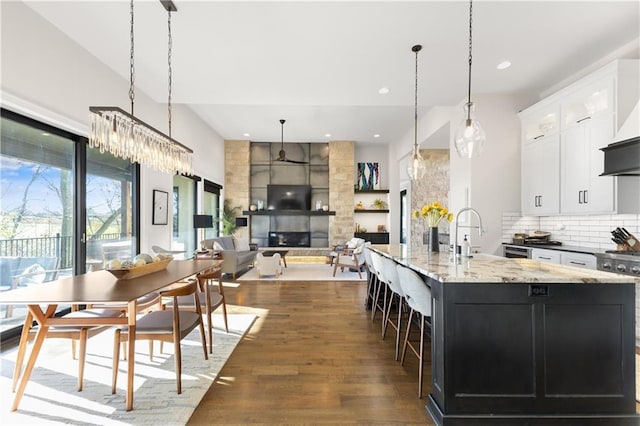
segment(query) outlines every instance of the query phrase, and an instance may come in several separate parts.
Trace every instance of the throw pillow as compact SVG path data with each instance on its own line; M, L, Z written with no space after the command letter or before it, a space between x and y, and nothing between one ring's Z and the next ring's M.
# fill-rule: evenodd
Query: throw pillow
M247 240L234 238L234 244L236 251L250 251L250 248L249 243Z
M213 244L213 250L218 251L223 251L224 249L222 245L217 241L214 241Z
M25 286L35 284L39 284L43 283L46 276L45 269L39 264L35 263L24 270L21 275L26 275L23 277L19 278L18 286Z

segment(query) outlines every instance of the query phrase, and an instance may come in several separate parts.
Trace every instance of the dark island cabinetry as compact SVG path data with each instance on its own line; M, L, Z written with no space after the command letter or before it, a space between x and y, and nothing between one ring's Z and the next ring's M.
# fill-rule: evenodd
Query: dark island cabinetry
M636 414L634 370L635 366L634 339L634 285L625 283L612 284L560 283L444 283L428 277L434 303L432 341L433 383L426 409L440 425L522 425L554 424L571 425L638 425L640 421Z

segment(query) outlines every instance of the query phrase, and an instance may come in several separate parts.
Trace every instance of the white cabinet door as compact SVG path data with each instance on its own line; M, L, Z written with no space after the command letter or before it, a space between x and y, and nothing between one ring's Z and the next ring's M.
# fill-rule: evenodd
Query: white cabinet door
M521 196L522 208L524 215L546 215L559 213L560 177L560 142L558 134L545 137L523 145L522 152L522 191Z
M561 263L561 253L560 251L544 249L532 248L531 255L532 259L545 262L557 263Z
M561 255L561 263L565 265L578 267L595 270L597 268L596 263L596 259L594 255L584 253L562 252Z
M560 209L562 213L588 213L599 212L606 213L615 211L614 195L615 183L613 177L600 177L603 165L603 154L599 149L612 141L614 129L614 118L612 114L607 114L585 120L561 133L561 198Z

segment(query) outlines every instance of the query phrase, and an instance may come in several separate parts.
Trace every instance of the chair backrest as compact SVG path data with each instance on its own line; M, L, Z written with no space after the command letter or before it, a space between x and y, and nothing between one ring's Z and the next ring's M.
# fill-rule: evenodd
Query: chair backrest
M396 267L397 263L393 260L389 258L384 256L380 256L380 260L382 268L382 272L386 280L387 284L392 291L404 297L404 292L400 284L398 275Z
M377 275L377 272L374 265L373 264L372 256L370 247L366 246L365 245L364 251L363 249L366 264L368 269L371 274Z
M409 306L423 315L429 317L432 315L432 302L431 291L429 287L419 275L408 267L401 265L397 265L397 273L400 284L404 292L405 298Z
M371 256L373 265L377 275L380 280L386 283L388 281L387 280L383 273L381 259L383 256L374 251L370 251Z

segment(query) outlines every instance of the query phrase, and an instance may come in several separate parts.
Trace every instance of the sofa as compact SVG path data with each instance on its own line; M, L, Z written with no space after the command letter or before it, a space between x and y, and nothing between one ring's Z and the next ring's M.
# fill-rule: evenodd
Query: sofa
M223 261L221 273L227 273L232 274L234 280L237 273L252 266L258 252L252 249L247 242L235 238L231 236L224 236L215 238L203 240L203 245L206 249L211 250L219 254Z

